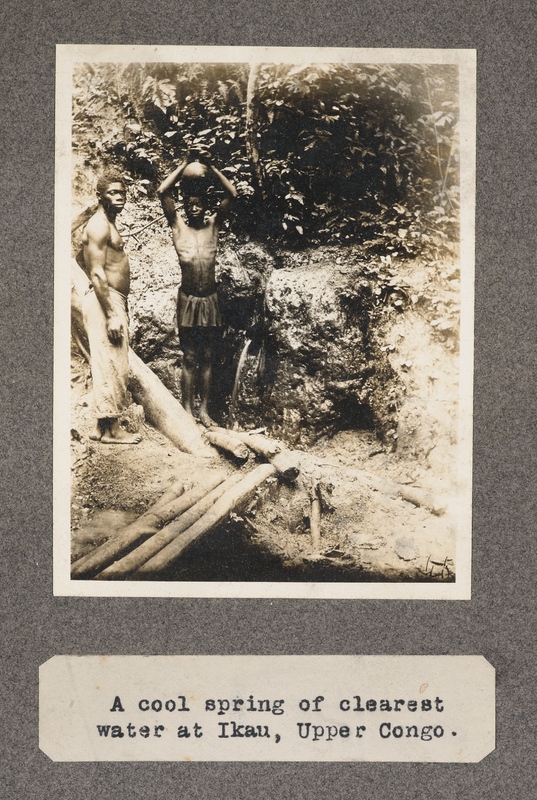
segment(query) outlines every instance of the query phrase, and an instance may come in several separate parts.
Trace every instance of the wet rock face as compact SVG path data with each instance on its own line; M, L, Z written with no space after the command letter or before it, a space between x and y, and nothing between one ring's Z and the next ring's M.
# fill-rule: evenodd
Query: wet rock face
M294 444L306 444L324 434L347 428L370 428L379 421L372 400L378 367L375 356L382 362L382 353L375 354L369 331L370 297L369 286L361 274L359 266L341 271L336 264L317 264L313 262L293 269L284 269L273 272L267 284L265 312L265 333L267 385L265 403L273 431Z

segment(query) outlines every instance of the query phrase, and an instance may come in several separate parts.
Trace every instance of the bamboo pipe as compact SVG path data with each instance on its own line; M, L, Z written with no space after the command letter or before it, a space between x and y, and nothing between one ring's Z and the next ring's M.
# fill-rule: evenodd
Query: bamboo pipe
M88 577L108 566L130 547L145 536L150 536L155 533L162 524L182 514L201 499L223 481L222 477L213 477L209 483L191 490L175 498L171 498L165 502L165 498L169 497L171 489L148 511L124 529L120 535L106 542L78 560L71 566L71 578L78 578Z
M150 579L165 569L172 563L195 541L209 532L224 521L231 512L240 508L248 501L259 486L277 471L272 464L262 464L242 478L240 482L228 491L199 519L189 528L176 538L155 556L145 563L132 577L136 579Z
M219 499L242 479L241 473L236 473L204 496L194 505L180 517L169 524L149 539L144 542L138 547L97 575L96 580L118 580L123 579L140 568L150 559L157 554L178 536L190 527L210 509Z

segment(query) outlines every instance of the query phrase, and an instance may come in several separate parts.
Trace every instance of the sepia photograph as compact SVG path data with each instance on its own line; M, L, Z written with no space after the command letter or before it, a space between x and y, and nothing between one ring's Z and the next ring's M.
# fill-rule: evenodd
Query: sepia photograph
M459 599L471 597L472 395L475 176L475 52L470 50L381 50L58 45L57 50L54 465L54 591L58 595Z

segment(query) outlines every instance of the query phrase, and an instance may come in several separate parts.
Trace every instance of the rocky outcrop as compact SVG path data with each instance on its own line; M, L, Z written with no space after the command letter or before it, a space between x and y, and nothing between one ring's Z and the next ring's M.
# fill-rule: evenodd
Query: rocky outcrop
M348 428L377 428L381 433L396 424L384 398L394 376L384 355L376 345L370 322L372 307L370 286L359 264L340 268L337 263L313 260L294 268L285 268L273 272L267 284L265 312L265 334L267 383L265 403L274 433L279 433L294 444L310 442L321 435Z

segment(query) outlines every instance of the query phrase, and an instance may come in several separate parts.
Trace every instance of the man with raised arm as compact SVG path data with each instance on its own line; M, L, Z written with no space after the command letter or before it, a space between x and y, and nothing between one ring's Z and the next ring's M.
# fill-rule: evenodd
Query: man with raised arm
M98 180L97 187L98 208L88 222L82 237L82 247L77 259L89 278L90 285L83 299L82 304L90 348L96 427L90 438L113 444L137 444L141 439L140 434L130 434L119 424L119 416L125 407L129 366L128 357L129 343L128 334L127 298L130 287L130 268L123 241L115 225L116 216L123 210L126 198L125 184L119 175L107 173Z
M181 385L183 407L193 416L195 390L199 391L200 398L199 419L207 428L215 425L208 412L208 405L211 387L213 350L216 333L221 323L216 287L215 264L219 230L237 193L232 183L210 163L210 156L206 151L196 155L196 160L185 160L159 185L158 192L162 207L171 228L173 242L178 256L182 276L177 301L177 315L180 341L184 353ZM216 179L227 194L214 214L207 214L207 197L206 192L209 179ZM174 186L182 178L185 219L176 211L173 194Z

